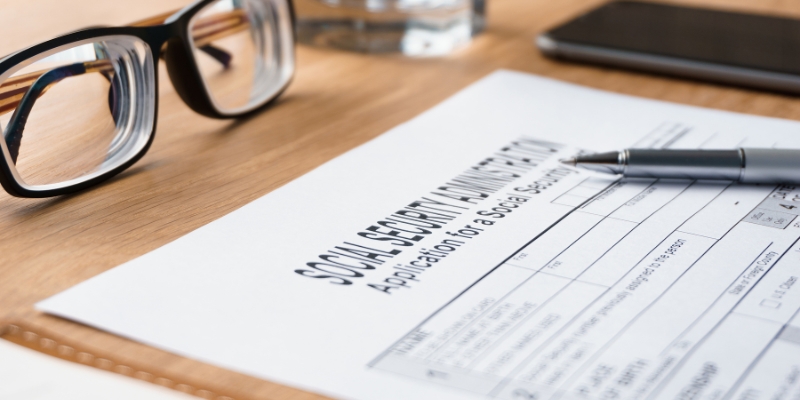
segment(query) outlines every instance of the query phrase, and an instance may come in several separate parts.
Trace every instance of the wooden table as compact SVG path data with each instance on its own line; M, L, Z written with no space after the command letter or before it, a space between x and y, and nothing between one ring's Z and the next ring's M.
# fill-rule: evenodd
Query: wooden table
M395 55L376 56L300 46L297 51L298 67L294 82L274 109L243 121L217 121L194 114L178 98L166 79L162 79L159 127L151 151L131 169L99 187L79 194L44 200L18 199L0 193L0 319L83 348L89 353L114 354L114 361L187 381L188 385L140 374L143 378L213 399L220 392L239 399L260 398L291 399L319 398L312 394L247 377L190 360L35 311L32 304L167 243L266 194L327 161L409 119L498 68L518 70L619 93L759 115L800 120L800 98L620 70L555 62L542 57L532 43L536 34L604 1L600 0L488 0L489 28L469 47L445 58L411 59ZM40 0L18 1L4 0L0 13L0 55L84 26L123 24L184 6L188 0ZM800 17L800 2L789 0L692 0L690 4ZM116 365L86 358L85 362L136 375ZM48 344L28 334L32 347Z

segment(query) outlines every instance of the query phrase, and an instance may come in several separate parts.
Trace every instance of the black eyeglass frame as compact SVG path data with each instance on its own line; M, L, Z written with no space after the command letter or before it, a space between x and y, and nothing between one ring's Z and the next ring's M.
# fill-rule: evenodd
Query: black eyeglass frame
M0 76L22 63L36 56L69 44L106 36L131 36L139 39L148 45L152 56L154 85L154 106L152 128L147 141L140 151L118 166L104 173L73 185L49 189L33 190L26 188L15 174L9 162L10 155L4 138L0 137L3 155L0 159L0 185L10 194L17 197L32 198L52 197L77 192L98 184L118 174L134 164L146 154L154 139L157 127L159 96L158 89L159 75L157 65L160 59L164 60L173 86L181 99L194 111L202 115L219 119L241 118L260 112L273 105L278 97L286 90L294 77L294 67L283 86L262 104L238 113L222 112L217 109L203 80L193 52L192 38L190 30L192 18L207 6L218 0L199 0L168 17L162 25L150 26L94 27L72 32L24 49L0 59ZM292 36L292 52L294 52L296 18L292 0L286 0L289 12Z

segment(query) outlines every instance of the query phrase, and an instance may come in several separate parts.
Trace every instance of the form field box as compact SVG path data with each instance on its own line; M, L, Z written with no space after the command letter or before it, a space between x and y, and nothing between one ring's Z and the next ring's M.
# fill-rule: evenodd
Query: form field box
M539 308L569 283L568 279L546 274L539 273L523 281L514 289L500 299L480 317L476 319L446 344L431 361L437 365L448 365L460 368L467 368L486 353L498 346L502 347L505 337L536 315Z
M791 224L796 217L796 215L762 208L756 208L743 219L743 221L779 229L784 229Z
M616 178L608 178L592 177L585 180L578 185L574 187L552 201L552 203L574 207L578 207L579 206L616 182Z
M646 189L656 181L655 179L627 178L619 181L598 195L582 208L581 211L600 215L607 216L619 208Z
M489 351L483 354L468 369L484 374L506 377L516 370L523 370L529 367L530 363L537 354L543 343L550 339L595 300L604 293L605 288L580 282L572 282L560 290L539 308L536 314L527 319L508 334Z
M569 193L566 193L553 200L553 204L557 204L572 207L578 207L587 201L589 197L586 197Z
M795 399L800 392L800 381L797 377L800 370L800 345L782 340L777 340L772 343L748 374L734 394L730 399L748 399L748 394L755 393L761 394L759 398L768 399ZM794 396L788 395L794 392Z
M486 395L500 383L500 379L495 377L470 374L457 368L437 365L430 365L423 363L415 362L403 357L394 354L390 354L380 360L380 362L375 367L380 370L391 372L432 383L440 384L479 394Z
M660 209L682 193L691 183L691 181L685 180L660 180L639 193L610 215L610 217L640 223Z
M410 358L423 359L433 356L464 330L474 321L480 318L501 298L520 284L533 275L532 271L509 266L501 266L475 284L471 289L455 299L446 307L442 309L432 317L409 334L393 347L392 353ZM418 333L424 331L424 336Z
M713 148L706 145L718 136L717 131L706 127L689 127L689 132L672 141L667 148L672 149L688 149L692 150L702 148Z
M796 345L800 345L800 327L789 326L785 326L779 337L780 340L790 342ZM800 362L800 356L797 357L798 362Z
M678 141L681 137L685 136L693 131L692 127L682 123L669 121L671 122L664 122L633 145L632 148L646 148L653 149L670 148L672 144Z
M582 237L547 264L542 271L564 277L574 279L580 275L634 228L637 224L629 221L613 219L604 219Z
M716 194L705 189L692 186L688 188L679 195L662 207L657 209L632 231L604 255L581 276L580 280L606 286L611 286L632 268L655 247L706 204L712 200ZM668 190L662 190L663 194Z
M525 371L535 366L534 362L547 341L561 334L560 331L605 292L605 288L580 282L572 282L554 296L538 310L537 314L511 332L496 346L489 352L483 355L477 362L470 366L470 370L486 374L508 377L516 371Z
M752 187L752 185L731 185L727 182L699 181L696 185L698 190L706 190L718 196L677 229L681 231L718 239L720 238L754 208L769 194L770 188Z
M671 287L640 321L646 326L659 327L657 335L661 337L660 341L653 343L654 351L664 357L683 358L693 345L700 343L727 317L769 270L780 254L786 251L794 239L788 235L783 238L756 236L758 232L765 229L749 224L739 224L720 240Z
M782 303L778 301L766 299L765 299L761 301L760 306L763 307L769 308L776 309L780 307Z
M538 271L561 253L563 249L567 248L601 221L604 217L586 213L580 213L576 212L571 214L520 251L507 262L510 264Z
M772 263L764 262L767 260L760 260L761 265L757 265L765 270L764 275L755 287L751 290L734 311L743 314L770 320L784 324L788 322L800 308L800 253L790 250L777 262L778 256L773 257Z
M784 187L779 187L773 191L773 193L761 202L758 207L763 209L770 210L793 215L800 215L800 203L799 199L793 190L788 190ZM766 189L770 187L768 186L763 188Z
M694 382L703 381L704 385L695 388L696 398L705 398L715 393L724 393L734 386L750 365L769 344L781 328L781 324L764 321L741 315L730 314L688 358L681 367L661 389L659 393L651 394L655 398L673 399L680 398L681 393Z
M698 259L707 251L714 241L704 237L680 233L673 233L643 259L617 283L582 312L578 318L574 319L557 340L550 342L533 361L530 368L521 372L514 379L540 384L560 386L583 364L593 359L596 354L609 346L615 346L626 351L659 331L657 326L640 326L652 332L637 336L635 343L630 337L626 342L616 341L619 334L635 324L640 315L644 312Z

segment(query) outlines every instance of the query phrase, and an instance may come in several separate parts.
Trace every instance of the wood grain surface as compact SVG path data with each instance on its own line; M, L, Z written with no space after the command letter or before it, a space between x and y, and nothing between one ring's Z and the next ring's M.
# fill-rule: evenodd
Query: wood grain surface
M542 57L532 44L534 36L602 2L597 0L488 0L488 29L467 48L447 57L411 59L396 55L369 55L298 46L298 70L290 88L273 109L246 120L230 121L211 120L193 113L181 102L165 78L161 80L158 130L151 151L131 169L97 188L73 195L41 200L19 199L0 193L0 320L17 323L100 354L113 355L119 362L149 367L168 376L178 376L216 392L243 399L308 399L316 395L222 370L35 311L32 304L165 244L266 194L329 160L415 116L498 68L512 69L615 92L699 106L767 116L800 120L800 99L796 97L600 67L557 62ZM184 6L187 0L3 0L0 4L0 55L81 27L124 24ZM696 0L680 2L719 8L800 17L800 2L793 0Z

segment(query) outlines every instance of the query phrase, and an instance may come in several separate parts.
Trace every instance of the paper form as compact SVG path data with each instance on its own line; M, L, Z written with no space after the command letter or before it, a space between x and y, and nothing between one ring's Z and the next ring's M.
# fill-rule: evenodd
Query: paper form
M800 188L704 181L636 179L624 180L558 165L558 160L583 151L630 147L667 148L800 147L800 123L696 108L612 94L503 70L480 81L431 110L264 197L180 239L38 304L43 310L232 370L341 398L364 399L724 399L800 399Z
M132 400L150 399L155 400L191 400L197 398L153 384L48 356L4 340L0 340L0 400L105 400L109 399Z

